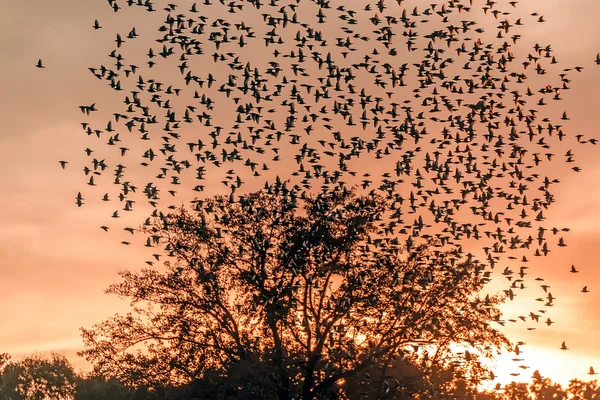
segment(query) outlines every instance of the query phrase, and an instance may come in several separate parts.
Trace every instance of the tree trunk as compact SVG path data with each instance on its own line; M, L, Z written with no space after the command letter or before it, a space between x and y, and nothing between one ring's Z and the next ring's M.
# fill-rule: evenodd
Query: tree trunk
M314 383L314 369L317 363L318 357L313 357L307 364L302 394L302 400L312 400L313 398L312 388Z
M284 362L283 346L277 330L276 322L273 318L271 312L273 312L272 310L268 310L269 314L268 319L268 324L272 332L274 341L275 349L275 355L274 364L278 367L281 381L281 386L279 390L279 400L289 400L290 396L289 378L285 367Z

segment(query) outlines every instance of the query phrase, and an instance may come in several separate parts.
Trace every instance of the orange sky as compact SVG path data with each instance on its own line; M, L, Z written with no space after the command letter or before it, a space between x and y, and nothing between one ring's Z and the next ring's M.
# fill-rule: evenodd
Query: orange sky
M59 0L0 1L0 210L0 349L17 357L37 351L63 350L78 367L86 364L73 355L81 346L79 330L127 308L126 303L105 295L102 291L118 278L117 270L143 268L147 253L142 246L123 246L118 242L129 239L128 233L121 230L123 226L137 226L143 213L123 217L108 235L98 228L108 221L112 209L91 198L83 208L74 205L75 195L86 187L87 181L79 168L85 160L84 147L101 148L82 133L79 123L83 120L78 105L95 103L106 105L122 102L122 96L110 92L89 73L88 67L108 63L106 55L113 47L114 31L126 32L132 27L131 16L145 16L134 21L138 32L153 35L157 16L128 10L114 14L103 1ZM547 316L556 321L551 327L541 324L507 324L505 330L514 341L523 340L524 364L530 366L517 379L529 377L534 369L564 384L572 377L586 379L590 364L600 371L600 344L596 332L600 332L600 275L597 265L597 249L600 242L600 159L595 146L575 147L577 163L584 171L577 174L564 165L552 172L562 181L556 193L557 204L547 213L547 226L569 226L572 232L564 235L569 246L555 249L549 257L534 260L529 274L544 277L557 301ZM563 92L562 108L569 111L568 131L597 137L600 70L593 62L600 47L600 26L596 21L600 11L600 2L593 0L520 0L519 13L526 15L534 10L544 15L548 23L530 24L524 42L551 43L563 67L585 66L583 73L572 75L572 90ZM531 287L506 306L508 318L530 309L542 292L540 288ZM514 363L500 360L501 382L512 379L507 373L520 371ZM220 176L207 183L207 193L219 187ZM575 276L567 272L572 263L583 271ZM40 57L48 68L39 71L34 66ZM96 17L105 28L95 31L91 27ZM71 163L64 172L58 164L61 158ZM567 352L558 350L563 339L570 348ZM579 293L586 284L592 293ZM525 326L537 328L528 332Z

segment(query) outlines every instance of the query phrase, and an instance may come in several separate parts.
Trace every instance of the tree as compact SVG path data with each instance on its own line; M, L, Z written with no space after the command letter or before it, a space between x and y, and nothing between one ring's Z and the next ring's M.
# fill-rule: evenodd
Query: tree
M485 394L478 389L479 383L488 376L488 372L476 356L470 354L464 358L458 353L453 359L443 359L433 360L427 353L422 356L413 354L387 362L383 361L374 364L345 384L349 398L365 400L396 399L434 399L457 398L465 399L480 398Z
M586 382L576 379L572 379L569 383L567 390L570 399L577 400L589 400L600 399L600 388L598 384L597 380Z
M549 378L543 378L537 369L532 376L533 379L529 386L529 390L536 400L559 400L566 399L566 394L561 385L557 383L552 382Z
M527 384L522 382L517 383L513 381L508 384L504 386L504 394L503 398L507 400L532 400L532 397L530 395Z
M87 377L79 377L77 380L76 389L74 395L74 400L127 400L132 399L134 390L125 386L115 378L106 379L98 376L89 376Z
M450 344L464 344L485 356L491 356L494 350L508 345L508 340L489 324L501 315L496 306L502 301L498 296L478 297L485 281L481 278L483 267L470 257L463 261L460 249L441 251L432 240L402 245L396 239L384 236L384 215L395 210L393 203L379 196L358 197L348 189L325 191L313 196L301 196L279 183L234 202L223 196L197 202L196 216L182 208L179 212L163 216L146 229L151 236L148 243L160 243L174 260L165 262L165 271L153 266L138 273L123 271L123 281L109 287L107 292L131 299L134 311L124 316L118 315L89 329L82 329L86 350L80 353L93 363L96 374L116 377L126 384L141 384L156 388L181 385L202 377L205 371L213 369L227 375L243 364L271 365L273 371L266 375L276 388L280 399L309 399L325 397L343 391L341 384L377 362L427 349L433 361L447 359L453 354Z
M348 380L344 386L349 397L364 400L379 399L397 399L418 398L420 394L424 394L427 390L424 378L425 373L418 366L407 358L399 358L389 363L385 363L380 360L359 373L352 379Z
M9 397L8 389L4 387L4 385L3 374L1 373L4 369L5 365L9 362L10 358L10 355L6 353L0 353L0 399L10 398Z
M71 365L65 357L55 353L46 357L41 355L35 355L27 357L19 361L11 361L6 363L2 371L2 377L3 395L12 400L22 399L29 400L56 399L54 400L71 399L74 393L76 380L76 375Z

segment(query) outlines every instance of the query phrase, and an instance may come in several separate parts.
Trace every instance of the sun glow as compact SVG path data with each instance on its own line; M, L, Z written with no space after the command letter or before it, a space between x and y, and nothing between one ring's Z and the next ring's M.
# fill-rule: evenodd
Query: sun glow
M517 356L513 353L504 352L495 359L493 363L493 369L495 376L494 381L487 381L481 385L481 389L491 389L498 383L503 387L507 384L513 381L520 382L531 382L534 371L538 370L543 377L549 377L555 382L560 384L564 387L568 386L570 379L579 379L583 381L595 380L597 378L588 374L590 364L596 362L600 366L600 360L595 360L586 355L568 354L559 354L551 350L536 346L525 345L520 347L522 353Z

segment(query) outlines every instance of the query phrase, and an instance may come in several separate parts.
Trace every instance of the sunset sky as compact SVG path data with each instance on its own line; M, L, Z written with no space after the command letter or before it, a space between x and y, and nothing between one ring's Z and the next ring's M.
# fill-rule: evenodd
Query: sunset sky
M78 328L91 326L115 313L127 310L128 302L103 294L108 285L118 280L118 270L143 268L149 254L141 237L133 237L121 228L141 224L146 215L142 204L135 215L125 215L116 224L109 220L113 209L99 201L104 187L83 193L87 203L79 209L74 203L78 191L88 190L87 179L81 170L86 159L84 149L91 146L101 153L102 146L82 132L80 123L85 120L78 106L96 103L101 110L123 109L123 95L111 91L91 75L87 68L109 63L107 55L113 48L116 31L125 35L134 24L139 34L153 36L163 14L125 8L115 14L104 0L18 0L0 1L0 239L0 352L7 352L17 358L34 352L61 351L78 367L88 368L87 363L74 354L83 347ZM547 226L568 227L572 230L563 235L569 246L555 249L547 256L531 261L529 275L543 278L557 301L542 319L549 317L556 323L549 327L542 323L508 324L503 329L513 342L524 341L522 363L511 362L512 354L498 359L498 382L528 379L535 370L565 385L570 378L591 379L587 374L590 365L600 371L600 271L598 267L600 235L600 146L573 147L581 172L577 173L558 161L550 173L562 182L555 188L557 201L547 213ZM584 66L582 73L571 73L571 90L562 92L561 108L567 111L571 120L565 123L568 132L598 138L600 87L600 67L593 62L600 47L600 3L596 0L521 0L516 10L525 17L535 10L548 21L542 24L529 24L520 45L526 48L538 43L550 44L562 67ZM529 287L504 307L507 319L538 308L535 299L545 294L530 278ZM214 176L207 179L205 195L220 193L222 176ZM141 157L132 155L131 170L141 161ZM109 222L113 224L108 234L98 228ZM495 279L503 289L507 280L499 275ZM62 170L57 160L69 160L66 170ZM572 263L580 270L579 275L568 272ZM104 28L97 30L91 28L96 18ZM45 69L36 68L37 59L44 60ZM566 341L569 351L560 351L561 341ZM132 240L131 247L119 243L124 240ZM569 148L554 150L562 156ZM580 293L586 284L591 293ZM517 365L528 365L530 369L520 370ZM145 43L139 51L144 54L148 47ZM167 2L155 1L159 9ZM514 372L521 372L519 377L509 376ZM485 3L475 0L475 6Z

